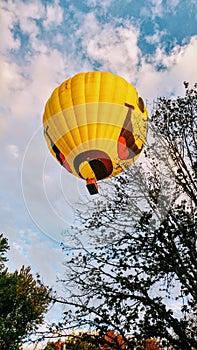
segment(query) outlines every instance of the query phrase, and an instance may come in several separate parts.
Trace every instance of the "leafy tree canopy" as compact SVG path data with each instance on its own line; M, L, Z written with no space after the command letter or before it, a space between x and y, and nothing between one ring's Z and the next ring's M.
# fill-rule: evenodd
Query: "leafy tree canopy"
M67 337L67 339L63 341L60 340L56 341L49 341L43 350L64 350L68 349L73 350L113 350L117 339L122 349L127 349L126 345L123 340L121 336L117 335L110 329L104 337L103 336L102 342L97 342L99 339L99 334L81 333L78 334L76 333ZM136 350L161 350L160 344L158 340L154 338L148 339L139 341Z
M18 272L17 270L13 273L9 273L3 264L5 261L5 254L8 248L7 239L0 235L0 260L1 264L0 279L0 348L3 350L15 350L19 349L22 343L28 339L28 336L35 332L37 328L44 320L44 314L47 310L50 301L49 296L49 290L45 287L39 284L37 280L34 279L30 267L25 268L24 265Z
M9 248L7 240L1 233L0 236L0 271L1 273L4 268L5 270L5 263L7 260L7 258L5 256L6 253Z

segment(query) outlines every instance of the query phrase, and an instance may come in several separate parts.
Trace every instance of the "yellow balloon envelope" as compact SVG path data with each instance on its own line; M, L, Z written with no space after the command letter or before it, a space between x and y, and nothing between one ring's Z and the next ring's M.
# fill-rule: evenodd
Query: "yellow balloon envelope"
M43 119L44 133L49 149L58 162L74 175L78 177L86 180L90 195L98 192L97 181L103 179L115 176L134 163L139 156L145 144L146 139L148 114L141 97L139 97L135 87L122 78L111 73L107 72L90 72L86 73L80 73L65 81L58 87L53 92L46 104Z

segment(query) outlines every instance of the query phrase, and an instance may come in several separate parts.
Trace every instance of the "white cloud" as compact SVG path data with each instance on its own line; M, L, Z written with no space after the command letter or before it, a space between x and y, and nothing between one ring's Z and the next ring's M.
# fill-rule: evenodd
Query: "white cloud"
M144 58L142 61L142 65L141 69L138 73L138 78L137 85L139 89L143 94L150 102L160 96L181 95L184 93L183 82L187 81L191 83L191 85L196 82L197 72L196 60L197 54L197 36L193 36L187 45L181 46L176 46L172 52L168 55L159 47L149 63L146 62ZM157 71L157 65L162 65L166 67L165 70Z
M61 45L65 44L64 43L64 37L61 33L57 33L55 36L55 42Z
M140 51L138 47L138 42L139 30L133 26L130 22L114 21L103 24L99 23L93 13L89 13L86 17L86 20L80 30L76 33L77 37L83 37L83 43L84 51L92 63L99 62L101 66L101 70L108 70L128 78L129 77L134 79L136 73L139 60Z
M155 31L153 35L149 35L145 37L145 39L148 43L153 45L156 44L160 43L163 36L166 34L166 30L160 31L162 30L156 29L155 30Z
M0 138L3 140L8 130L8 120L5 119L4 116L0 116Z
M21 43L19 38L14 38L14 32L10 30L16 22L16 19L14 13L3 7L1 9L0 18L1 26L0 45L0 52L4 54L5 54L8 49L10 50L13 49L19 49Z
M43 4L40 0L36 0L32 2L26 2L19 0L17 2L13 0L11 1L12 0L8 1L8 9L9 9L15 13L25 31L29 32L28 25L29 24L28 20L32 20L33 19L38 20L42 18L45 14L45 8Z
M150 0L149 3L150 1L151 9L151 16L153 20L156 16L162 17L163 15L164 9L163 4L163 0Z
M13 144L9 144L7 147L8 154L14 159L17 159L19 156L19 150L18 146Z
M102 62L104 66L107 66L113 70L115 67L116 71L119 66L121 70L127 70L128 66L133 67L137 65L138 61L139 50L137 46L137 32L132 27L128 28L122 28L122 27L114 29L113 27L106 25L99 34L98 34L91 39L87 47L87 52L92 59Z
M113 0L86 0L86 4L87 6L92 8L96 8L96 6L99 7L99 11L101 8L105 11L110 7L113 2Z
M197 36L196 36L192 38L188 44L182 47L178 47L174 50L170 56L171 62L171 66L169 63L169 58L165 59L168 63L168 71L169 83L175 85L182 85L183 81L187 81L193 84L197 81L197 67L196 63L197 51Z
M167 0L166 5L167 5L167 9L168 7L174 14L176 10L176 8L178 5L180 1L181 0Z
M156 17L158 17L162 18L167 13L165 12L170 12L173 14L177 13L176 12L176 9L179 4L180 0L167 0L165 5L163 1L164 0L148 0L144 6L142 8L141 6L140 12L141 16L149 17L154 21Z
M37 95L38 99L42 102L42 107L49 97L55 87L60 83L67 78L65 75L67 70L65 70L70 59L66 60L67 57L63 55L59 51L54 49L49 51L48 49L46 53L39 53L32 57L30 66L29 67L29 71L31 74L32 83L31 81L31 90L33 95Z
M25 34L29 34L30 43L39 33L39 28L35 20L40 20L44 15L45 8L39 0L35 0L34 2L13 1L4 1L2 5L1 10L3 30L4 35L2 37L4 38L2 43L4 51L10 49L20 49L21 39L18 37ZM16 24L18 28L14 31L13 29ZM15 33L17 36L17 38L14 38Z
M24 87L24 80L21 80L21 76L22 70L15 62L11 62L1 59L0 63L1 69L1 74L0 87L1 93L4 98L4 103L6 103L10 105L9 101L6 99L5 101L5 97L12 91L17 90L22 90Z
M57 0L55 0L53 4L47 4L46 7L46 17L44 21L43 20L43 25L47 28L48 28L52 25L59 25L62 23L63 19L63 10L61 6L59 6L59 1Z
M47 49L47 52L37 54L31 57L28 65L22 67L11 61L2 61L1 65L2 71L0 88L1 92L1 105L8 109L10 117L16 120L25 120L28 124L32 122L32 117L40 116L40 122L41 122L44 106L52 91L61 81L67 78L65 75L66 69L66 64L65 59L59 51L52 49L50 53ZM4 110L0 111L2 120L5 118ZM2 121L2 126L3 124L6 131L6 125L8 121Z

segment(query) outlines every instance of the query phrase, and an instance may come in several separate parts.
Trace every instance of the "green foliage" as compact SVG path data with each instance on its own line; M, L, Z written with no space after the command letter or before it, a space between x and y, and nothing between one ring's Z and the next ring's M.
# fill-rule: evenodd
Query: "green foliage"
M66 341L66 349L73 350L100 350L101 348L95 344L96 338L95 336L92 336L88 334L84 333L85 334L76 334L72 336L70 335ZM57 350L59 347L59 350L62 350L64 342L62 340L62 342L58 340L57 342L48 342L44 350Z
M77 214L83 225L84 232L95 237L96 246L88 250L83 247L80 252L73 251L73 257L66 262L67 278L64 282L68 295L63 302L67 305L62 326L76 325L80 327L89 325L104 334L111 328L121 335L127 345L127 349L135 349L134 340L146 339L156 337L163 340L166 345L178 350L190 350L197 347L197 334L194 325L196 318L197 284L197 257L196 250L197 212L196 208L197 198L196 174L197 166L197 93L196 86L191 90L185 82L186 94L183 98L172 99L160 98L155 105L151 120L152 140L146 147L144 161L128 170L125 174L117 177L113 180L113 189L104 192L104 196L99 198L95 207L91 202L86 212ZM77 240L83 230L78 230L76 234L76 244L80 244ZM113 349L122 349L117 343ZM132 334L133 338L128 339L126 334ZM178 316L175 309L179 311Z
M15 350L20 348L21 343L26 340L28 336L36 330L38 325L40 325L43 321L43 316L47 309L49 302L49 292L46 287L39 285L32 275L30 267L25 268L24 265L20 271L15 271L14 273L10 273L4 268L0 274L0 347L2 350L13 349ZM1 236L0 241L0 257L1 261L5 261L4 255L7 249L8 249L7 240Z
M3 238L3 234L0 234L0 273L5 267L4 263L8 260L7 259L5 256L5 254L9 248L7 240L4 236Z
M86 335L76 338L70 339L66 344L66 348L70 350L100 350L100 347L95 344L94 345L95 339L95 337L93 342L91 338L91 337Z

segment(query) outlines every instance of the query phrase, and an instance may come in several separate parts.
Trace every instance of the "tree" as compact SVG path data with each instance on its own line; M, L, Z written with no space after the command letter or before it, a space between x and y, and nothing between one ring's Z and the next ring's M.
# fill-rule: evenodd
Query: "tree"
M81 333L78 334L76 333L67 337L67 340L61 341L59 340L54 342L50 341L47 344L44 348L44 350L62 350L66 349L75 350L113 350L116 346L116 342L118 342L122 349L127 349L126 345L121 336L117 334L112 330L109 330L102 340L100 338L100 345L97 341L99 338L99 334ZM154 339L148 339L138 342L138 350L142 349L145 350L160 350L161 348L158 340L153 338Z
M24 265L18 272L17 270L13 273L8 272L2 262L0 274L0 349L5 350L9 349L14 350L19 349L22 342L26 341L29 335L35 332L37 328L44 321L44 314L48 307L50 301L49 294L49 290L44 286L39 284L37 280L34 279L30 267L25 268ZM5 254L8 248L7 239L0 235L0 261L5 263Z
M74 337L69 340L68 341L66 344L66 348L70 350L100 350L100 348L96 343L96 339L94 336L93 339L90 335L86 334L84 334L79 337Z
M9 248L8 243L6 237L5 239L1 233L0 236L0 274L5 268L5 262L7 261L7 257L6 259L5 254Z
M80 327L88 325L98 330L101 335L106 334L109 329L114 329L120 335L127 345L127 349L135 349L139 340L155 337L162 340L161 345L171 346L175 349L189 350L197 348L197 339L196 328L192 326L192 320L196 319L197 285L197 256L196 251L197 213L196 209L197 197L196 175L197 165L197 85L190 89L189 85L185 82L186 96L174 99L160 98L154 106L150 122L152 131L151 139L144 152L145 156L144 160L113 180L113 188L109 187L95 204L90 203L86 213L77 213L83 225L82 229L78 230L75 239L85 232L95 237L95 246L88 249L81 244L81 250L73 252L72 258L66 262L67 277L63 282L69 294L65 299L58 301L67 305L61 327L66 327L71 324ZM117 341L113 349L122 349ZM133 336L128 338L128 333Z
M95 344L96 340L96 337L86 333L81 333L77 334L78 333L68 336L66 341L61 341L59 340L55 342L48 342L44 350L53 350L51 349L58 350L64 350L65 347L65 349L74 350L100 350L101 348Z
M110 350L114 348L115 345L115 348L117 343L119 345L121 349L125 349L125 343L121 335L117 334L112 330L108 330L108 331L104 338L106 343L101 348L101 350Z
M56 350L56 342L49 341L48 343L47 341L47 344L44 348L44 350Z

